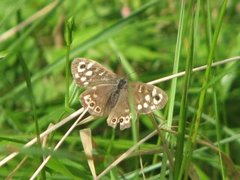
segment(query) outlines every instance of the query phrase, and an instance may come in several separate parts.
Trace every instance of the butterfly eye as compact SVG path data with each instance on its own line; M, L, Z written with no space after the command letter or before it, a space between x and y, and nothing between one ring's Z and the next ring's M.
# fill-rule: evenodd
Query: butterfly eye
M116 118L112 119L112 122L115 123L116 122Z

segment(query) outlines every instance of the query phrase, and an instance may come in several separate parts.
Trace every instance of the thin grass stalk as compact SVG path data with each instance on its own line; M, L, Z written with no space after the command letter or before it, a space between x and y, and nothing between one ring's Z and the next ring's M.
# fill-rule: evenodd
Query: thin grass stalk
M178 29L177 41L176 44L175 55L174 59L173 70L172 74L176 74L178 72L178 68L180 56L182 43L183 28L184 24L185 5L185 4L184 0L182 0L181 4L180 15ZM169 104L169 110L167 120L168 124L167 122L168 127L171 127L172 123L173 115L174 104L175 98L176 89L177 79L173 79L171 83L170 99Z
M188 100L189 87L190 85L192 74L192 68L194 56L195 40L195 11L194 7L193 5L192 13L193 13L191 21L190 35L189 40L190 38L190 43L189 52L186 64L186 73L184 83L184 87L182 95L180 110L180 114L177 139L177 143L175 156L175 160L173 174L174 179L181 179L180 171L182 163L184 146L185 135L186 123L187 112Z
M218 109L217 97L216 92L216 88L217 90L215 83L213 86L213 93L214 111L214 115L216 122L216 131L217 141L217 145L219 149L219 158L221 170L222 179L224 180L225 178L224 166L223 165L222 155L220 151L223 151L221 144L220 146L221 136L221 131L220 127L221 125L220 120L218 114L219 114ZM212 37L211 20L210 2L211 1L207 0L207 4L206 2L207 8L207 24L206 22L207 32L208 43L209 49L210 49L212 42Z
M132 131L132 140L134 144L137 144L139 141L139 120L138 122L136 118L134 122L132 122L132 129L131 127ZM138 178L139 170L138 171L139 167L139 161L138 157L135 157L133 161L134 161L134 165L135 169L134 167L135 171L135 175L134 178ZM139 147L138 148L139 150Z
M208 58L207 64L207 68L206 70L204 79L201 92L200 95L198 107L196 114L192 122L192 127L190 133L190 137L187 145L186 150L184 154L183 163L180 174L183 174L184 170L185 172L185 180L187 177L188 171L190 164L191 159L194 146L196 142L197 136L201 118L201 115L203 110L206 92L208 83L210 76L211 71L211 67L216 46L218 37L221 27L224 15L226 10L227 0L224 0L223 4L222 5L220 13L218 17L216 28L214 34L212 43Z
M178 71L179 64L181 51L182 43L182 39L184 31L185 21L184 22L185 12L185 1L183 0L181 2L180 15L178 27L177 41L176 44L175 54L173 68L173 74L176 74ZM174 107L174 103L175 99L177 82L177 78L172 80L171 85L170 95L169 102L169 107L167 119L167 127L170 129L172 125L173 115ZM165 152L163 155L162 166L160 174L160 179L164 179L165 178L167 163L167 155ZM167 139L168 138L168 134L166 134Z
M218 105L217 100L216 87L214 86L213 90L213 94L214 110L214 115L216 122L216 132L217 140L217 144L219 151L219 159L220 167L221 171L222 179L225 180L225 174L223 162L222 157L221 151L223 151L223 149L221 145L220 146L221 136L221 123L219 117Z
M72 42L72 38L73 28L74 22L73 17L71 17L67 20L65 28L65 34L66 50L66 55L65 70L66 82L65 86L66 91L65 96L65 107L67 111L70 109L70 99L69 95L70 79L71 78L70 73L70 51Z

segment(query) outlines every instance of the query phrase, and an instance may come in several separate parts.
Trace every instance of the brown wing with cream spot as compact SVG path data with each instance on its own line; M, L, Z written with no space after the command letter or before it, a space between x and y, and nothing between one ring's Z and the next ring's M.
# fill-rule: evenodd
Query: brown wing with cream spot
M111 93L115 87L116 86L104 84L102 85L100 85L94 86L90 88L83 92L80 96L80 100L83 107L89 109L88 111L91 115L99 117L108 115L110 111L109 105L107 103L108 100L111 94Z
M75 59L74 59L71 65L71 69L72 75L77 85L81 86L88 87L94 86L98 84L109 84L116 83L116 74L112 72L100 64L92 60L84 58L77 58Z
M114 128L119 124L120 128L120 130L123 130L127 128L131 127L131 118L129 105L128 98L127 89L124 89L120 94L118 101L114 107L111 111L107 120L108 125Z
M161 89L155 86L148 84L137 82L136 83L132 82L134 83L129 83L129 87L128 92L129 90L129 95L134 97L134 103L136 110L138 113L147 114L153 112L151 111L162 109L166 104L168 100L168 97L166 93Z

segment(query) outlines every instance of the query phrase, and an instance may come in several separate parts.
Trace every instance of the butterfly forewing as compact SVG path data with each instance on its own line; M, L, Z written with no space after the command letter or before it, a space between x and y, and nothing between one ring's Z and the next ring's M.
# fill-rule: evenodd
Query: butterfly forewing
M153 112L151 111L162 109L166 104L168 100L168 97L166 93L161 89L157 87L152 85L139 82L131 82L133 83L129 83L129 95L132 95L134 98L134 105L137 112L143 114L147 114Z
M95 61L89 59L83 58L77 58L73 60L71 67L71 71L74 79L77 85L81 86L88 87L94 86L98 84L106 84L104 83L110 84L115 83L116 79L116 74L107 69L103 66Z

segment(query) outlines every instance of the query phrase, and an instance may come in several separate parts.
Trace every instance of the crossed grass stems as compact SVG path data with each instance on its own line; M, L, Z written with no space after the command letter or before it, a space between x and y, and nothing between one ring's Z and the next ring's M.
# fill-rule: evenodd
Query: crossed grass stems
M91 142L91 133L87 130L80 130L80 138L81 137L85 153L88 157L88 162L92 175L94 179L99 179L107 173L114 167L127 158L132 155L133 152L143 143L157 134L161 135L160 134L159 129L173 134L177 134L177 132L163 127L162 125L155 124L155 130L143 138L121 155L114 161L104 170L97 176L96 173L93 160L89 156L91 157L91 149L92 151ZM76 126L82 125L91 121L95 119L91 115L83 119L83 118L86 113L88 109L81 108L60 121L57 124L49 126L47 130L40 134L41 141L46 140L47 136L68 122L78 117L76 121L72 125L60 140L54 148L53 151L56 151ZM185 71L161 78L147 83L149 84L155 84L173 79L174 78L180 77L185 75ZM236 56L231 58L215 62L211 66L213 67L232 62L240 60L240 56ZM41 164L31 177L30 179L35 179L39 173L44 167L47 163L51 157L51 155L48 155ZM0 167L4 165L19 154L19 150L10 154L4 158L0 162ZM202 140L198 140L198 143L202 144L219 153L219 149L210 143ZM8 177L13 176L27 158L24 158L18 165L9 175ZM31 146L37 142L37 136L23 146L24 149ZM195 72L203 70L207 68L207 65L194 68L191 71ZM168 154L170 166L172 166L172 158ZM88 137L87 143L84 143L82 137ZM164 149L165 151L167 147L165 142L163 142ZM140 159L140 164L142 169L141 157ZM85 134L85 136L81 135L81 134ZM223 157L225 155L222 153Z

